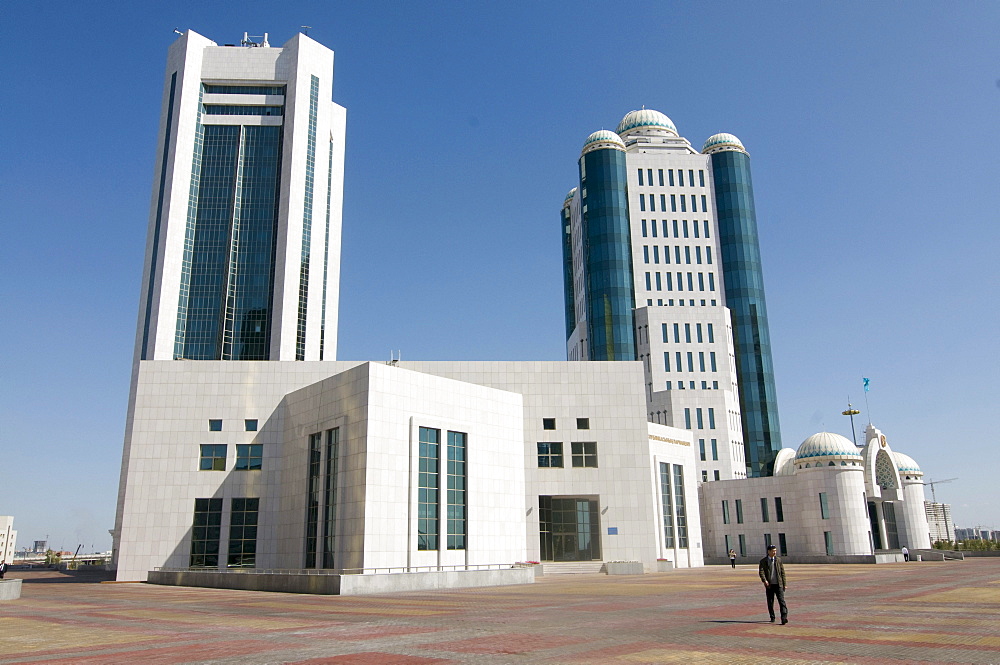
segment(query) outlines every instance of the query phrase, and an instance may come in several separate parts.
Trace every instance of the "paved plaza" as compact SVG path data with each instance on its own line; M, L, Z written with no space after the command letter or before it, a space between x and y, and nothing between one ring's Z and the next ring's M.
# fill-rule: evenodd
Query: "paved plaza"
M22 599L0 604L0 663L34 663L86 665L179 663L341 665L415 665L457 663L622 664L665 663L789 664L801 663L1000 663L1000 557L964 561L874 565L788 565L790 624L770 624L755 565L716 566L640 576L550 575L531 585L358 597L320 596L108 583L96 576L44 571L10 571L24 580Z

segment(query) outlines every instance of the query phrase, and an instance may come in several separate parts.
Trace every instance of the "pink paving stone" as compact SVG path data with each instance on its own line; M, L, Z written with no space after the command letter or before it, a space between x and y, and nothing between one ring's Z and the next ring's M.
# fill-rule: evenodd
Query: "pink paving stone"
M448 642L435 643L431 645L422 645L426 648L431 648L438 650L468 653L497 654L522 654L574 644L582 643L580 639L549 635L527 634L510 634L493 635Z
M447 660L378 652L366 652L360 653L312 659L285 663L285 665L424 665L453 662Z
M275 647L267 642L240 640L227 642L215 642L211 644L196 644L179 646L132 649L88 656L75 655L71 657L28 661L48 665L171 665L178 663L197 662L270 651ZM22 654L22 657L38 658L43 654Z

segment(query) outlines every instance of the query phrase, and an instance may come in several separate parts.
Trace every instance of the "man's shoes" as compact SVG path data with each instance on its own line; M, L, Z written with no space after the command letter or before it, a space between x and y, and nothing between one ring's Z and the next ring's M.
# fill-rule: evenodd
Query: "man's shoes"
M781 620L781 625L784 625L788 623L788 619L783 617Z
M771 617L770 620L771 623L774 623L775 621L775 617Z

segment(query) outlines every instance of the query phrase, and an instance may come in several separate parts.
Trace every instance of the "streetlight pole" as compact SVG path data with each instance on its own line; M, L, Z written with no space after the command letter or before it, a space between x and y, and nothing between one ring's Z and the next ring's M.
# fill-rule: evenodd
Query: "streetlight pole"
M854 415L860 414L859 410L853 408L849 401L847 410L843 411L841 415L850 416L851 424L852 434L854 441L855 446L857 447L857 443L856 432L853 419Z

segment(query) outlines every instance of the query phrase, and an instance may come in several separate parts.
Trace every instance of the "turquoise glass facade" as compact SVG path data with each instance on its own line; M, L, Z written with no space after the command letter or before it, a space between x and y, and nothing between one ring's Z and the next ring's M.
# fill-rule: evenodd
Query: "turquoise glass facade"
M205 125L199 128L182 274L175 357L198 360L268 360L269 349L281 162L282 126Z
M564 291L566 326L566 335L567 339L571 336L576 326L575 303L575 296L573 274L572 239L571 234L571 216L569 207L565 206L562 210L561 217L563 260Z
M781 448L781 442L772 359L750 168L749 156L742 152L733 150L715 153L711 156L719 230L719 242L725 285L726 303L732 313L737 375L739 380L743 430L748 477L772 476L775 457Z
M608 147L587 152L580 159L580 185L587 284L587 341L590 360L636 360L633 326L634 295L626 181L625 152Z

